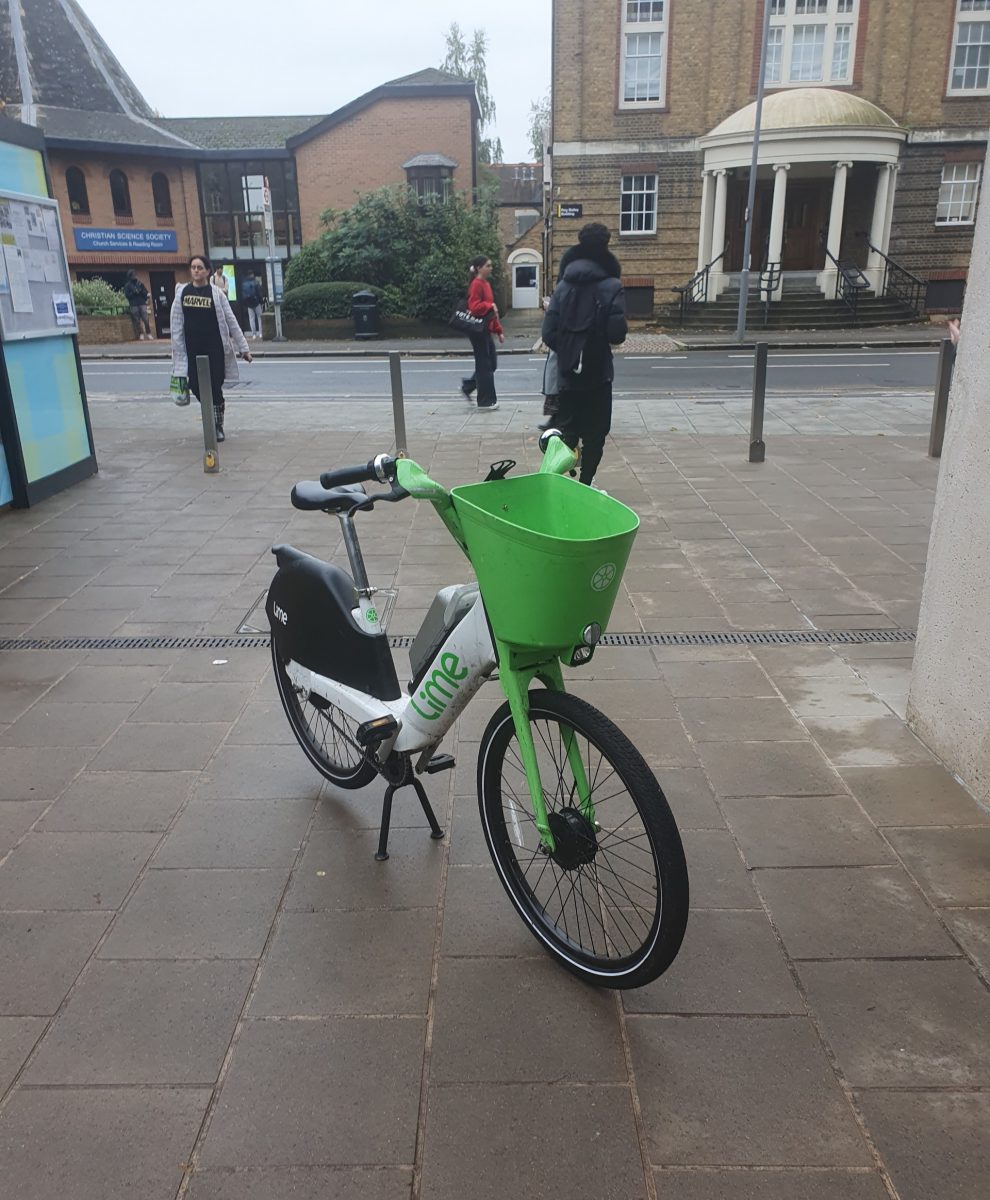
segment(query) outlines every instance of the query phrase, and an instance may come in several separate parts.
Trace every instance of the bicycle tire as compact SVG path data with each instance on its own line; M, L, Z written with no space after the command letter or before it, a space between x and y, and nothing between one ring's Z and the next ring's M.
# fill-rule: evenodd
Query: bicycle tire
M480 745L478 764L479 809L486 840L500 879L515 908L538 941L567 969L594 985L625 990L645 985L660 976L674 961L685 933L689 903L688 874L677 826L659 784L639 751L605 715L576 696L539 689L529 692L530 718L548 811L557 846L551 857L536 829L509 705L503 704L489 722ZM594 827L581 813L560 730L573 730L590 783L596 821ZM582 862L566 866L567 855L582 857ZM643 897L646 916L639 915L638 898ZM568 920L568 904L573 900L573 920Z
M355 733L356 723L340 709L328 702L322 701L318 704L298 694L286 673L274 636L271 645L273 668L280 699L295 737L311 762L324 777L342 789L354 790L367 786L378 773L356 741Z

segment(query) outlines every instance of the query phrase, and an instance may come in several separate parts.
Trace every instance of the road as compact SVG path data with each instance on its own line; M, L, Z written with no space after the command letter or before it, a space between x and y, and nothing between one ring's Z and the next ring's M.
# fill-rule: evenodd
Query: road
M846 351L774 351L768 366L768 394L788 397L842 395L898 395L933 392L938 354L934 349L871 349L856 347ZM279 359L261 359L241 367L242 382L236 386L239 402L387 400L390 396L388 362L383 359ZM752 385L752 351L722 350L653 356L616 355L615 399L646 400L748 394ZM159 399L167 392L169 364L161 360L150 362L94 360L83 363L88 393L95 398L126 400ZM408 400L433 400L459 396L459 380L471 370L469 357L406 360L403 364L404 393ZM537 399L541 391L543 357L515 355L501 358L496 380L500 398L508 400Z

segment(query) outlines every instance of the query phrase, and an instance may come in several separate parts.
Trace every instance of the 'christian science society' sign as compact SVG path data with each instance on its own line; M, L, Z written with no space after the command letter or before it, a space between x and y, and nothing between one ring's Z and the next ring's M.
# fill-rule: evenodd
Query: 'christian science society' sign
M146 230L123 227L107 229L76 227L73 231L77 251L133 253L138 252L177 253L177 236L175 231L164 229Z

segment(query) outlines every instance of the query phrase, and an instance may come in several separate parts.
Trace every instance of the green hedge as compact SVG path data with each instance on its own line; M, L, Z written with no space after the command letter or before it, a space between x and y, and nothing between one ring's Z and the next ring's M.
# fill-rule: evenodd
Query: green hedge
M113 289L103 278L72 282L72 293L77 315L117 315L129 312L129 303L123 292Z
M283 315L288 319L321 319L325 320L345 318L351 316L351 304L354 293L361 291L370 291L378 296L380 310L384 316L390 306L387 302L386 289L369 286L363 283L338 281L302 284L285 293L282 307Z

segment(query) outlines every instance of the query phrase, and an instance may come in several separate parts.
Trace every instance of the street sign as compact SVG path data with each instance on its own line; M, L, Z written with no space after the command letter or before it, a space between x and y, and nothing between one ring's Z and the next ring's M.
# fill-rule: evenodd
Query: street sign
M583 215L583 205L579 203L559 203L557 215L560 218L568 219L579 218Z

